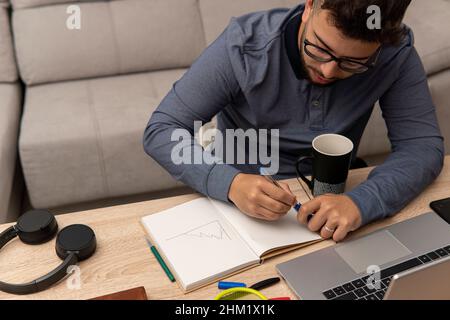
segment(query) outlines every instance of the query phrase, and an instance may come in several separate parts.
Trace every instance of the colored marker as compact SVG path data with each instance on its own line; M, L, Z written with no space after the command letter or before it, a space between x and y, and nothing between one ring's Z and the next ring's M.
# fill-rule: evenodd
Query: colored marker
M146 239L147 243L150 248L151 252L152 252L160 265L161 266L171 282L175 282L175 278L164 261L161 256L157 250L155 246L154 247L148 239Z
M256 290L261 290L268 287L273 285L279 282L281 278L277 277L273 277L275 278L270 278L259 282L251 286L250 288Z
M218 284L218 288L222 290L231 289L231 288L246 287L246 285L245 283L233 282L226 282L220 281Z

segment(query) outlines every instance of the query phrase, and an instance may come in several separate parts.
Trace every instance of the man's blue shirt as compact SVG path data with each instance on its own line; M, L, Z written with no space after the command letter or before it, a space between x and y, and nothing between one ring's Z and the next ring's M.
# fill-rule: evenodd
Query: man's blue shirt
M375 68L325 87L316 86L304 77L295 60L286 36L287 29L303 12L305 6L301 5L291 9L277 9L249 14L233 19L219 38L206 49L181 79L177 81L153 114L144 133L144 150L177 179L210 197L228 202L228 192L232 181L239 172L257 173L256 166L234 165L224 163L206 164L174 164L171 158L172 149L178 142L170 140L174 130L184 128L194 135L194 121L209 122L216 114L218 130L235 129L279 129L280 167L277 178L295 177L295 160L310 149L312 140L319 135L327 133L341 134L353 140L356 151L375 104L379 100L393 150L385 162L373 170L366 181L347 193L359 207L363 220L363 224L395 214L405 206L438 176L443 166L444 152L443 139L440 132L423 65L414 47L413 35L411 30L399 46L384 46ZM191 142L193 148L201 149L192 135Z

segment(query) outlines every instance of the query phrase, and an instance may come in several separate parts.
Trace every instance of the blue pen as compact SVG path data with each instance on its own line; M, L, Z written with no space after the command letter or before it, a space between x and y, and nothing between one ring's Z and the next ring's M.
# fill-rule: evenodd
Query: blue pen
M260 174L270 181L271 182L280 188L284 190L275 179L273 179L272 175L270 175L266 169L267 168L261 167L260 170ZM300 209L302 205L298 202L296 202L295 206L294 204L294 209L298 212Z

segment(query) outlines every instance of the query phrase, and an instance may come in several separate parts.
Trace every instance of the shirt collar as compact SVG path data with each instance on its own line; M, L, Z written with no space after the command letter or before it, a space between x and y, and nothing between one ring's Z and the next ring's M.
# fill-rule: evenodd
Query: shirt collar
M285 47L289 61L295 75L298 80L305 79L307 78L307 74L302 61L298 42L299 32L300 27L302 22L302 12L297 12L288 22L285 29L284 36L285 43Z

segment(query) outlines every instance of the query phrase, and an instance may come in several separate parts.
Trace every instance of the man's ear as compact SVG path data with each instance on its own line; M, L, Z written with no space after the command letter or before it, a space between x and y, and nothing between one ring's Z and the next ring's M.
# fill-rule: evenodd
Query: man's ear
M307 23L313 13L314 1L320 1L318 0L306 0L305 7L305 9L303 13L302 19L302 23Z

